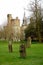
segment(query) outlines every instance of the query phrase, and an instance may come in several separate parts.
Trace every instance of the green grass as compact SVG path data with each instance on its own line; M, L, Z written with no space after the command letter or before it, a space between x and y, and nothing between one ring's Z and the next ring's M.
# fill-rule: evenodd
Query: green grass
M19 48L20 44L13 44L13 53L9 53L8 48L8 42L6 42L2 41L4 42L0 41L0 65L43 65L43 44L33 44L32 43L31 48L27 48L26 50L27 54L26 52L26 58L25 59L21 58L20 59Z

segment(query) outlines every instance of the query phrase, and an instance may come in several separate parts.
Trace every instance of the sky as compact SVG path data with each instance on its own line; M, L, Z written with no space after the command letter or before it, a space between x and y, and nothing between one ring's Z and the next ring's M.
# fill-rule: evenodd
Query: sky
M18 16L22 24L22 21L24 12L24 8L26 8L29 1L27 0L0 0L0 25L6 24L7 18L7 14L12 14L12 17L15 18ZM28 14L29 13L26 13L26 17Z
M12 14L12 17L15 18L18 16L20 20L20 23L22 23L24 12L24 8L27 8L27 6L30 2L30 0L0 0L0 25L6 24L7 20L7 14ZM28 16L29 14L30 16L30 12L29 12L25 10L26 16L27 18Z

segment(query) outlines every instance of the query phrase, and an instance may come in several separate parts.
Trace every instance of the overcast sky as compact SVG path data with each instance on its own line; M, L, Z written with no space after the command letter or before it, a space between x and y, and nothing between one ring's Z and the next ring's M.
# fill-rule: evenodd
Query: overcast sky
M15 18L18 16L21 22L22 22L24 12L24 8L26 8L28 3L28 0L0 0L0 24L1 26L4 22L5 25L7 18L7 14L12 14L12 17ZM27 12L26 15L27 17Z
M24 12L24 8L27 8L28 3L30 3L30 0L0 0L0 24L1 26L4 22L5 25L7 18L7 14L12 14L12 17L15 18L18 16L22 24L22 21ZM28 12L26 11L25 10L26 14L26 18L28 16Z

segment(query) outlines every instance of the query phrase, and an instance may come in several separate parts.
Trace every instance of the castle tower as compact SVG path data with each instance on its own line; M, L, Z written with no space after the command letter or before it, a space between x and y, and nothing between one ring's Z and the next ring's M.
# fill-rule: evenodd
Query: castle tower
M20 41L20 20L17 16L14 23L14 37L15 41Z
M17 16L15 20L15 25L18 26L20 26L20 18L19 20Z
M10 24L11 23L12 15L10 14L7 15L8 24Z

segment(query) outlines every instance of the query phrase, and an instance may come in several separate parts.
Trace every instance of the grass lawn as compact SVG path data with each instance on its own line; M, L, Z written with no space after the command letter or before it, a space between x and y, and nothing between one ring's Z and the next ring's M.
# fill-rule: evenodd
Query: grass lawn
M13 44L13 53L9 53L8 48L8 44L9 43L0 41L0 65L43 65L43 44L33 44L32 43L31 48L27 48L26 50L27 54L25 59L21 58L20 59L19 48L20 44Z

